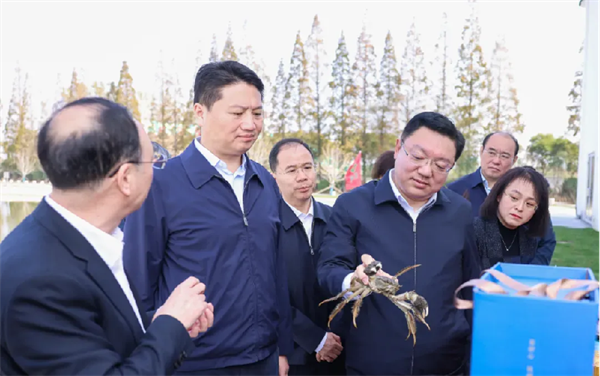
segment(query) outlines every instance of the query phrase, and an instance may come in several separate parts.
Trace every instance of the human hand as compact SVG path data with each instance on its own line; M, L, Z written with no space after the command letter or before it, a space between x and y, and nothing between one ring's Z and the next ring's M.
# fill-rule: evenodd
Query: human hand
M320 351L316 354L316 358L318 362L324 360L328 362L334 361L342 352L343 348L340 337L334 333L328 332L325 342L323 346Z
M208 328L212 327L214 320L214 307L212 303L208 303L207 307L203 314L196 320L190 329L187 330L191 338L196 338L200 333L207 332Z
M157 311L154 318L163 315L168 315L173 317L179 321L189 331L196 322L203 316L208 306L204 293L206 286L194 277L189 277L175 288L167 300ZM211 315L207 314L205 318L206 322L200 322L197 328L202 329L204 324L208 324L211 318L210 326L212 323L213 316L211 310Z
M363 254L361 257L362 264L357 267L354 273L353 278L359 279L363 284L368 285L369 283L369 277L365 273L365 269L370 264L375 261L371 255L367 254ZM376 275L390 278L394 280L394 277L385 272L381 269L378 269Z
M289 364L286 356L279 356L279 376L287 376L288 374L289 368Z

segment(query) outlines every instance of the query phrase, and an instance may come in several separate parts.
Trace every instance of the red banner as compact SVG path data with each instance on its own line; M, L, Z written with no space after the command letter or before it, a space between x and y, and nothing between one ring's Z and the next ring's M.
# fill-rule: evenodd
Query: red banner
M358 187L362 185L362 168L361 163L362 155L362 151L359 152L355 159L349 167L346 172L345 179L345 192L349 191L354 188Z

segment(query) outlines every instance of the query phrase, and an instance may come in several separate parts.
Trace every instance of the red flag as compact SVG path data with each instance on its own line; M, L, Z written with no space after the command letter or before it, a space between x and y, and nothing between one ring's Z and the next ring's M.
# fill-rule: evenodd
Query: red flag
M362 170L361 165L362 151L359 152L355 159L348 169L345 176L345 192L349 191L354 188L358 187L362 185Z

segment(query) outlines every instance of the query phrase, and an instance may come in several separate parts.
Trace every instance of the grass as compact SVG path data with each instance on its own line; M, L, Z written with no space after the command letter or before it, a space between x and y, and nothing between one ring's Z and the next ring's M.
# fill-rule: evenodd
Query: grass
M554 227L557 243L553 257L551 261L551 265L575 267L590 267L594 273L596 280L600 279L599 272L599 232L590 228L580 229L561 227Z

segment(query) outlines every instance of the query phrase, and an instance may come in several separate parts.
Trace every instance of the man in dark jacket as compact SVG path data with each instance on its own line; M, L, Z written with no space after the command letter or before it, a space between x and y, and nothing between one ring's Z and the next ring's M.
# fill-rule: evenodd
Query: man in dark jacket
M285 375L288 368L286 356L292 351L291 318L284 261L278 251L278 237L280 229L279 208L280 196L275 180L263 166L247 158L246 153L255 142L263 126L262 94L264 85L254 72L238 62L226 61L203 65L197 73L194 90L194 110L202 130L200 138L194 140L182 154L169 160L163 170L156 171L149 195L140 209L128 217L125 224L125 265L148 310L159 308L172 289L187 275L191 274L205 282L207 298L214 304L214 327L195 341L196 347L179 370L180 374L239 375Z
M463 374L468 363L470 336L470 323L464 311L456 309L453 304L455 289L467 280L479 277L480 270L475 256L470 205L466 199L443 187L449 172L459 158L464 147L464 138L451 121L438 113L426 112L417 115L409 121L395 146L395 168L386 173L381 180L370 182L339 197L333 208L318 264L318 276L320 284L332 297L347 289L352 279L357 278L368 284L364 269L372 258L381 262L385 273L394 274L407 266L421 264L399 277L400 292L414 291L428 301L428 315L425 319L432 330L417 322L416 346L408 336L407 322L401 310L383 295L373 294L364 298L355 326L351 326L345 348L347 373L357 375L440 375Z
M288 286L292 311L292 323L294 343L294 352L289 356L290 375L323 375L344 374L343 359L338 358L343 349L341 337L327 328L330 306L318 304L327 298L319 288L316 273L316 262L320 246L325 234L325 228L331 211L330 207L313 199L312 195L316 182L316 173L313 155L306 143L296 138L287 138L276 143L272 149L269 158L270 167L283 197L280 206L282 229L280 233L280 249L286 261L288 278ZM335 324L340 324L338 319Z
M495 132L487 135L484 139L480 152L481 165L476 171L461 178L448 185L448 188L465 197L471 202L473 217L478 217L481 207L497 180L513 167L518 158L519 145L517 140L512 134L505 132ZM534 239L537 243L537 250L536 255L531 263L536 264L549 265L553 255L556 244L555 234L551 221L547 231L543 237Z

